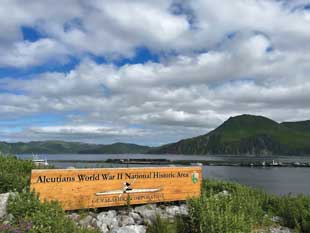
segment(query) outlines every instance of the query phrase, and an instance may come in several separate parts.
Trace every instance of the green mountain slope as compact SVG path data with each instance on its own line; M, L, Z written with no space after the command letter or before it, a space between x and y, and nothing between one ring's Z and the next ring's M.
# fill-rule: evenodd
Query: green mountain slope
M29 143L20 142L14 143L0 142L0 152L5 153L21 154L24 153L43 153L47 154L68 153L77 153L84 154L88 153L101 154L109 153L113 154L130 153L144 153L152 148L148 147L134 144L117 143L110 145L105 145L91 144L76 142L52 141L34 141Z
M302 132L308 134L310 134L310 120L306 120L308 121L291 122L284 122L280 124L284 126L285 126L291 129Z
M288 127L265 117L248 115L242 115L235 117L231 117L216 129L205 135L179 141L180 142L165 145L149 152L152 153L190 154L221 154L244 155L288 155L293 154L303 155L310 154L310 135L302 131Z
M92 147L96 145L94 145L76 142L53 141L33 141L31 142L26 142L28 143L20 142L14 143L0 142L0 150L4 153L17 153L15 154L24 153L50 153L48 154L57 153L77 153L81 150L86 147Z
M142 146L134 144L122 143L114 143L116 144L106 145L100 145L95 148L92 148L84 150L79 151L79 153L96 154L116 154L129 153L133 153L142 154L147 152L152 148L147 146Z

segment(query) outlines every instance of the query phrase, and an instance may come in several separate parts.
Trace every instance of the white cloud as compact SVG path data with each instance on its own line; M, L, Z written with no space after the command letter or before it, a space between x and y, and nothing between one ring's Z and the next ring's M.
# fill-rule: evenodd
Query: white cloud
M0 49L0 66L17 67L25 67L43 64L49 61L56 60L60 63L66 63L66 55L70 54L64 47L54 41L50 39L40 39L39 41L33 42L26 41L14 43L11 48Z
M308 41L310 37L309 22L309 12L301 7L308 1L296 1L294 5L289 1L246 1L242 0L230 1L183 1L183 10L177 14L172 13L172 1L124 1L118 0L105 5L100 1L83 2L79 1L67 1L68 7L61 7L51 1L38 2L30 1L26 6L20 1L8 1L7 6L18 14L9 15L0 8L0 19L10 18L10 20L0 20L0 28L8 33L0 34L0 50L6 52L0 54L0 65L5 66L25 67L42 64L56 58L58 62L64 62L68 54L82 58L87 53L106 56L111 59L121 56L134 56L134 48L144 46L155 52L164 52L159 63L149 62L142 64L127 64L121 67L111 64L97 64L89 58L83 59L79 65L68 73L52 72L33 75L24 79L5 78L0 80L0 89L6 92L0 94L0 118L4 120L53 112L64 115L65 120L61 125L31 127L5 137L10 138L51 138L55 137L69 139L74 135L81 140L87 140L87 137L109 140L109 136L114 139L139 140L146 142L169 142L186 137L204 133L217 126L229 116L245 113L265 115L279 121L286 120L300 120L309 118L310 108L309 102L310 96L310 47ZM22 41L19 27L24 24L35 27L47 37L34 42Z
M259 32L266 34L271 44L281 50L300 51L310 51L310 47L307 42L310 35L308 27L310 21L309 12L302 7L309 1L299 1L295 4L284 1L276 1L264 0L260 1L228 0L213 1L209 0L185 1L132 1L118 0L107 3L100 1L90 1L86 2L75 0L66 1L66 8L51 1L21 1L15 0L6 2L0 6L0 28L3 33L0 36L0 47L8 53L26 55L23 60L30 59L30 61L17 62L15 66L36 65L35 53L29 52L30 46L22 42L21 26L28 26L33 27L51 40L59 50L60 54L66 55L69 50L71 55L80 57L87 53L104 56L111 59L122 56L129 57L134 56L134 52L137 47L144 46L155 52L168 52L175 51L179 53L192 53L193 51L211 49L220 44L230 33ZM177 2L183 5L183 10L177 14L173 14L173 5ZM7 62L2 62L2 65L12 64L10 56ZM56 54L47 52L45 56L55 57ZM253 41L257 46L264 41ZM48 60L43 58L42 62Z
M181 55L163 64L152 63L128 65L121 67L105 64L99 65L89 60L85 60L74 70L67 74L57 73L48 73L26 80L5 79L0 85L8 90L22 92L27 97L27 101L20 101L24 97L11 94L2 98L8 100L12 113L18 107L23 109L17 114L24 114L46 112L57 112L66 114L72 111L82 112L82 115L73 116L70 120L76 123L76 130L82 132L86 123L92 122L97 125L106 124L129 126L138 124L151 131L155 134L160 134L161 130L171 127L183 129L185 135L193 136L207 131L217 126L229 116L245 113L249 113L265 115L277 120L283 120L296 119L296 111L299 119L306 119L310 110L309 100L310 86L308 76L310 57L288 51L266 51L270 44L269 40L265 36L259 35L248 35L235 38L215 50L200 54L188 56ZM74 132L73 127L60 126L56 127L40 128L40 133L45 132L51 134ZM96 135L99 128L94 128L91 135Z
M143 130L137 129L123 128L117 127L119 128L105 126L87 125L63 125L59 126L53 126L33 127L28 129L34 133L43 134L48 134L71 135L69 136L78 135L86 135L106 136L104 137L113 136L142 136L145 134Z

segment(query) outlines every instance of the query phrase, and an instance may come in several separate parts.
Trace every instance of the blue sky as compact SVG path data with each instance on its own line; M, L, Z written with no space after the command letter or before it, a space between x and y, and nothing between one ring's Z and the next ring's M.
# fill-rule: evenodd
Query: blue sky
M27 76L48 72L59 72L66 73L73 69L80 63L82 59L86 57L91 59L98 64L107 63L112 63L118 66L122 66L128 64L134 64L145 63L149 61L155 62L159 62L160 55L151 51L146 47L141 46L134 48L134 55L130 57L120 57L117 59L112 60L114 61L107 60L103 54L99 56L91 53L86 53L79 57L69 56L67 61L63 64L58 62L56 58L52 58L53 60L37 66L31 66L22 68L18 67L0 67L0 78L8 77L21 78L27 78ZM42 34L32 27L28 27L22 26L20 29L24 41L33 43L48 36Z
M48 1L26 1L16 0L0 6L0 120L0 141L58 140L92 142L105 144L119 141L150 145L158 145L206 133L219 125L229 117L245 113L266 116L279 121L307 120L310 115L310 60L309 31L310 15L309 2L301 0L291 1L264 0L260 1L228 0L213 1L209 0L185 1L180 0L138 1L118 0L105 2L91 1L85 2L71 0L65 8Z

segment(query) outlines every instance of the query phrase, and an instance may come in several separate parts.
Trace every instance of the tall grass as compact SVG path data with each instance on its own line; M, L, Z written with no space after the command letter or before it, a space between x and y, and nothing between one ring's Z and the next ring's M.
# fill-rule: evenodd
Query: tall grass
M189 215L175 218L175 226L168 229L168 225L157 219L154 224L159 226L151 228L151 233L159 233L165 229L164 232L175 233L242 233L255 232L255 230L264 228L276 223L271 221L272 216L279 216L281 220L280 225L294 229L294 232L306 233L310 233L310 197L302 195L296 196L287 195L283 196L270 195L261 190L255 189L239 184L220 181L208 180L203 182L201 197L188 200Z
M199 233L207 232L211 233L215 233L219 232L224 233L228 233L232 232L241 233L251 232L253 227L256 225L261 225L266 224L265 219L266 210L263 208L266 204L268 197L264 192L254 190L238 184L232 184L224 182L206 181L203 185L202 194L200 198L195 198L188 201L189 217L188 232Z
M148 229L148 233L157 233L159 232L163 233L167 233L172 232L169 229L169 224L168 220L163 219L159 216L161 215L156 215L155 219L153 224L149 225Z
M287 196L279 197L273 196L269 204L270 211L274 213L274 215L280 216L283 220L283 225L294 229L298 232L310 233L310 196L306 196L302 195L296 196L287 195Z

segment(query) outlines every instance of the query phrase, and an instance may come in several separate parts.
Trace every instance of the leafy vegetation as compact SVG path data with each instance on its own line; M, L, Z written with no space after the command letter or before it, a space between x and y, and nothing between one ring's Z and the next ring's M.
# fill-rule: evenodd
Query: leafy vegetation
M267 217L265 208L267 205L268 199L268 195L261 191L252 189L238 184L235 184L218 181L209 181L204 182L202 194L200 198L196 198L188 200L189 215L186 220L187 224L183 224L179 229L183 229L182 232L205 233L203 232L214 233L220 232L224 233L237 232L244 233L251 232L257 226L262 226L270 224ZM178 225L182 221L177 221Z
M0 193L6 193L4 192L14 191L21 192L24 188L29 186L31 170L35 167L32 161L26 160L20 160L13 156L1 156L0 154Z
M91 144L76 142L52 141L36 141L32 142L25 143L21 142L14 143L0 142L0 150L2 153L11 154L34 153L41 153L50 154L63 153L88 154L86 153L101 154L110 154L133 153L146 153L150 148L150 147L133 144L121 143L116 143L109 145L105 145Z
M304 122L286 123L281 124L262 116L241 115L236 117L231 117L220 126L208 134L188 139L182 140L176 143L165 145L156 149L151 150L151 153L193 154L216 154L269 155L285 155L296 154L301 155L310 154L310 127L308 121Z
M310 233L310 196L298 195L300 196L292 196L288 195L280 198L275 196L271 198L269 208L270 206L270 211L277 215L282 217L284 225L294 229L298 232Z
M30 233L53 233L57 232L66 233L94 233L99 231L95 230L78 228L73 221L67 218L65 213L57 202L47 202L41 203L38 197L35 193L27 191L22 192L17 194L10 199L8 206L8 212L14 215L14 220L11 226L18 227L24 226L22 223L26 222Z
M32 227L32 224L29 222L20 222L20 223L16 225L16 224L11 225L13 224L8 223L1 225L0 226L0 232L3 233L29 233Z
M281 220L280 224L293 229L298 233L310 233L310 197L300 195L296 197L290 196L278 196L266 194L264 191L250 188L236 183L230 183L221 181L207 180L203 182L202 194L200 198L196 198L188 200L189 216L185 217L178 217L173 226L164 220L156 219L149 232L154 233L164 232L171 233L220 233L248 233L276 224L270 220L272 216L279 216Z

